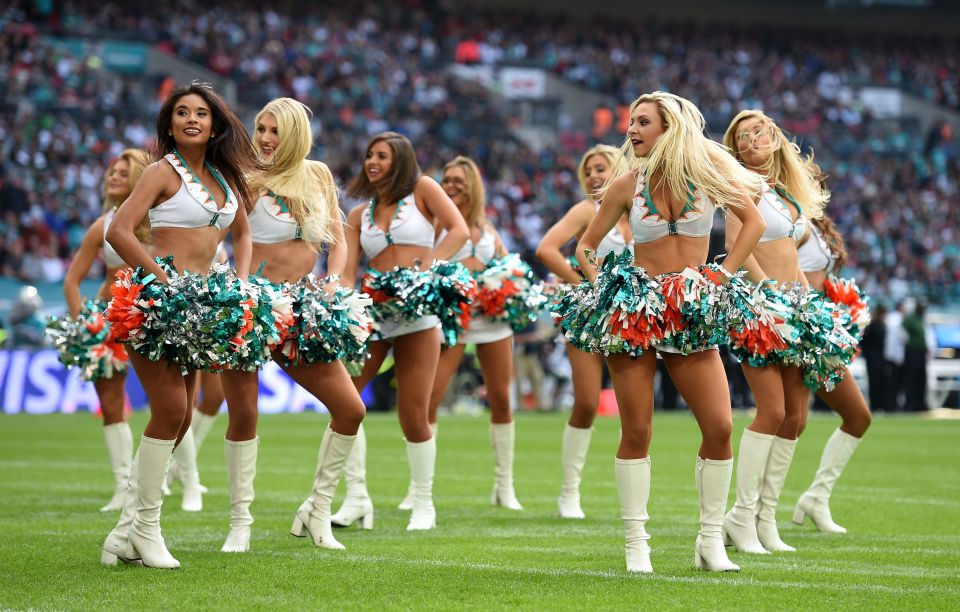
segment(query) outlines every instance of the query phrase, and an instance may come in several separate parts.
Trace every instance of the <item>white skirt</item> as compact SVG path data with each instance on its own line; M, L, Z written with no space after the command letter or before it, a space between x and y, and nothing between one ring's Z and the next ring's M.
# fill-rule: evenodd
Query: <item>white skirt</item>
M496 342L512 336L513 332L508 322L495 322L483 317L478 317L470 320L469 327L459 338L458 343L465 344L486 344Z
M434 328L439 326L439 318L435 315L428 315L409 323L404 323L388 320L380 323L380 329L374 333L373 339L386 341L400 336L414 333Z

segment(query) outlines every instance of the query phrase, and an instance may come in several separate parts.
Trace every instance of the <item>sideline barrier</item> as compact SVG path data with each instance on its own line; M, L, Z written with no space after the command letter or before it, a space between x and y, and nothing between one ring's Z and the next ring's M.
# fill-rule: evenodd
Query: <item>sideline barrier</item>
M24 414L74 413L80 411L97 412L99 404L93 384L80 379L77 368L67 368L60 363L55 349L39 350L0 350L0 398L4 414ZM275 363L271 362L260 373L259 411L264 414L297 413L306 411L327 412L323 404L294 382ZM146 409L146 396L132 368L128 371L126 388L131 406L136 410ZM363 398L368 405L372 402L372 394L369 388L364 391Z

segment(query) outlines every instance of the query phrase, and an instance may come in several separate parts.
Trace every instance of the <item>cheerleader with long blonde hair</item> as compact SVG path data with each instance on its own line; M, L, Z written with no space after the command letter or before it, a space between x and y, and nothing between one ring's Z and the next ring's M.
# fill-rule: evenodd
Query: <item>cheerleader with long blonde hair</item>
M263 168L248 176L249 188L258 196L249 217L253 264L260 269L258 283L268 282L279 335L273 344L272 358L295 381L326 406L332 418L322 434L311 494L296 512L291 534L310 537L316 546L329 549L343 549L330 530L330 505L346 458L351 451L366 410L340 359L356 351L365 339L355 343L353 335L360 332L345 320L331 327L331 322L341 316L348 301L363 308L352 291L333 290L344 265L346 252L335 181L325 164L307 159L313 144L309 109L296 100L281 97L266 104L254 120L253 142ZM242 364L221 373L230 418L224 442L231 501L230 529L222 552L244 552L249 549L252 518L249 508L254 496L253 487L259 443L257 432L258 369ZM326 281L312 276L322 246L329 245Z
M615 461L615 473L626 537L627 571L652 573L646 524L651 477L650 445L652 430L654 376L658 353L701 428L701 440L694 464L700 509L700 529L694 546L696 567L714 571L736 571L740 568L728 560L722 539L722 520L732 474L731 408L725 372L716 346L726 339L716 320L726 319L726 283L746 259L763 231L764 224L753 202L760 191L760 178L742 168L728 153L705 136L705 119L692 102L662 91L640 96L631 106L629 128L613 176L604 187L601 208L577 245L577 258L588 281L564 299L564 307L557 309L567 339L585 350L605 354L620 408L622 435ZM743 227L722 265L706 264L710 233L717 208L738 219ZM607 256L598 269L593 255L605 236L625 214L629 218L634 244L634 255Z
M764 358L750 357L735 350L757 403L756 415L742 434L737 468L736 503L724 520L724 531L727 538L740 552L759 553L795 551L780 538L776 523L776 508L795 450L801 422L810 396L806 385L818 385L819 372L808 367L808 361L798 340L783 350ZM797 331L803 329L801 302L810 305L806 279L799 266L798 245L807 232L808 220L820 218L829 194L822 185L820 172L811 155L803 156L800 150L768 116L757 110L746 110L736 115L724 135L723 143L750 172L763 181L758 207L766 226L760 241L743 263L749 279L756 283L771 281L792 296L787 300L792 324ZM732 244L742 230L734 218L727 225L727 243ZM797 332L799 338L809 335Z
M557 502L560 518L579 519L586 518L581 506L580 492L581 474L586 462L602 388L602 374L604 363L602 356L581 350L568 341L565 346L571 369L574 401L571 415L564 429L561 450L562 486ZM614 146L598 144L585 151L578 165L577 174L584 198L570 208L564 216L548 230L537 247L536 256L562 282L575 286L583 279L560 250L572 240L579 240L597 213L600 205L598 192L611 176L620 153ZM618 255L625 250L632 250L632 235L628 218L624 214L596 248L596 257L602 260L610 251Z
M126 371L129 361L125 349L111 338L109 324L104 321L103 314L110 297L110 288L117 272L129 267L104 238L118 207L130 194L150 160L147 153L138 149L126 149L110 162L104 177L102 215L88 228L63 280L69 318L61 321L74 332L68 335L54 331L55 326L51 326L51 333L64 361L80 366L84 380L92 381L99 400L103 421L103 431L115 481L114 494L100 512L116 511L122 507L132 456L132 434L124 413ZM103 255L105 278L95 299L83 301L80 292L80 282L86 277L98 253ZM150 221L145 215L135 229L135 235L144 245L150 242ZM70 321L84 324L70 326Z

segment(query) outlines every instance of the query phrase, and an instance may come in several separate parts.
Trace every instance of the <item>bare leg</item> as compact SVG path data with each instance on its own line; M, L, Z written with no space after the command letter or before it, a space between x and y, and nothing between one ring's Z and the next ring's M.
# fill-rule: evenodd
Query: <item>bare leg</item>
M848 370L833 391L828 392L821 389L816 392L832 409L840 415L843 421L840 429L853 437L862 438L871 424L872 416L869 408L863 395L849 371Z
M495 342L477 345L477 352L481 367L488 402L490 406L492 423L501 424L513 422L510 400L510 383L514 372L513 357L513 345L512 336Z
M126 380L126 374L117 374L108 379L102 378L97 380L93 383L99 399L101 411L103 418L103 426L107 426L125 422L124 407L125 392L124 387Z
M747 428L752 431L763 434L770 435L776 434L783 423L786 415L784 384L780 367L775 365L756 368L743 364L742 369L754 396L757 406L755 418Z
M444 347L441 351L438 362L432 390L429 402L429 413L428 417L429 423L433 424L437 422L437 411L451 381L455 375L462 361L465 347L462 343L451 347Z
M201 393L201 398L196 407L198 411L206 415L214 417L218 415L221 406L225 398L223 388L219 374L207 372L203 372L200 377Z
M365 408L342 363L337 361L329 363L319 363L303 366L288 366L282 367L294 380L318 399L326 406L331 415L330 427L336 433L347 436L355 436L365 415Z
M394 352L397 381L397 393L398 415L403 433L408 442L418 443L430 440L432 436L428 421L429 402L440 352L440 337L437 328L403 335L394 339Z
M571 365L574 394L574 402L572 414L568 423L572 427L580 429L589 429L593 424L597 412L602 384L602 368L603 362L601 356L587 353L567 344L567 354Z
M622 434L616 458L625 459L640 459L648 457L650 441L652 436L653 394L653 382L656 364L655 352L650 351L635 359L624 355L614 355L607 359L614 385L620 412Z
M731 440L732 428L732 417L729 394L724 370L717 351L708 350L684 356L664 353L662 357L673 382L689 406L701 429L702 443L697 455L704 459L728 460L733 457Z

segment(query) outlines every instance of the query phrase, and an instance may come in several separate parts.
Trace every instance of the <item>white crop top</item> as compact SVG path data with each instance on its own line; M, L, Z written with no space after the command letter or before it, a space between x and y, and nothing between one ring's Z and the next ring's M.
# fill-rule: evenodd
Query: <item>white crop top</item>
M104 236L102 249L104 261L107 268L117 268L126 266L126 262L115 250L106 239L106 235L110 225L115 215L115 211L111 210L103 217L103 232Z
M670 235L678 235L690 237L704 237L709 235L713 226L715 205L705 194L701 194L693 185L689 184L688 201L683 208L679 217L675 220L671 221L662 216L656 208L650 193L645 174L641 173L638 177L637 186L630 211L629 218L635 244L649 243Z
M480 239L475 245L469 238L455 255L450 259L455 262L459 262L472 257L477 259L485 265L489 264L495 257L496 251L496 236L494 232L487 231L483 228ZM436 242L438 244L446 237L447 231L443 230Z
M601 262L608 253L613 252L618 255L626 248L632 250L632 245L628 245L625 238L618 228L615 226L601 241L596 250L596 258Z
M196 228L210 226L222 229L231 224L238 209L236 197L220 173L207 162L207 167L226 194L226 200L223 207L219 209L213 196L188 166L173 152L164 157L181 177L181 187L172 198L153 207L148 211L152 228L176 227L181 228Z
M810 223L809 230L810 237L798 248L798 259L800 268L804 272L831 272L834 265L834 258L826 242L814 225Z
M789 237L797 243L803 238L807 221L798 203L784 191L772 189L764 182L761 199L758 205L758 209L766 225L764 232L758 242L762 243ZM784 200L789 200L799 213L795 222L790 210Z
M376 200L371 201L361 213L361 229L360 240L362 249L368 258L372 259L378 255L390 245L400 245L421 246L433 248L435 240L435 231L434 227L419 210L412 193L399 201L394 215L386 232L374 223L374 212L376 204Z
M273 244L302 239L302 228L293 216L283 199L272 192L268 192L260 197L248 218L252 242L260 244Z

